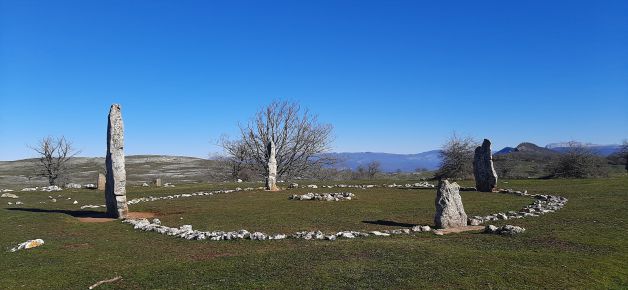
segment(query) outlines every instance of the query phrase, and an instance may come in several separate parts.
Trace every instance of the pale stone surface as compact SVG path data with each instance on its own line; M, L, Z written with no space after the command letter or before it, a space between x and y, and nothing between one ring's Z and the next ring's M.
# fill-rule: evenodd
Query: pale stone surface
M79 184L73 183L69 183L65 185L65 188L74 189L80 189L82 186Z
M475 150L473 165L474 174L476 185L477 190L483 192L490 192L494 190L497 182L497 174L494 168L492 158L491 147L491 143L488 139L484 139L482 145L477 147Z
M266 190L275 191L279 190L276 184L277 180L277 169L276 152L275 143L271 140L267 146L267 153L269 157L268 164L267 163L268 169L268 176L266 180Z
M126 177L124 149L124 128L119 104L115 104L110 107L107 136L106 174L105 196L107 208L107 214L112 217L122 219L126 218L128 214L128 208L126 196Z
M158 187L161 187L162 186L162 182L161 178L158 178L153 180L153 184Z
M105 190L106 184L106 178L104 174L100 173L98 175L97 186L98 190Z
M459 186L456 182L451 183L447 180L441 180L439 183L435 202L436 210L435 218L434 219L436 228L442 228L461 227L467 225L467 216L464 209L459 191Z
M44 240L40 239L37 239L33 240L29 240L20 244L17 246L9 250L11 252L15 252L19 250L28 249L40 246L44 244L45 243Z

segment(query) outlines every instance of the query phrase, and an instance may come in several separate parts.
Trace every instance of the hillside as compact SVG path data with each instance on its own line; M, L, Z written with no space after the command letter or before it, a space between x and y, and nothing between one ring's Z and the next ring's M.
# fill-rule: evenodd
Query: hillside
M149 182L156 178L162 178L164 182L180 183L184 182L188 183L208 181L222 181L222 170L218 169L218 165L215 161L199 158L179 156L135 155L126 157L126 167L128 182L133 185ZM24 185L35 186L46 185L46 179L37 176L37 159L27 159L14 161L0 161L0 188L8 187L12 185ZM96 183L98 174L104 172L104 164L105 158L99 157L76 157L69 163L69 182L84 184L89 183Z
M511 147L507 147L495 153L494 156L495 168L499 176L511 178L536 178L545 176L547 173L546 169L547 165L555 159L560 153L547 148L544 148L532 143L524 142L513 148Z
M589 149L594 153L600 156L607 157L616 153L620 151L622 146L617 144L606 145L602 145L585 143L581 143L579 144ZM569 150L569 143L552 143L547 145L546 144L546 148L558 152L563 153Z

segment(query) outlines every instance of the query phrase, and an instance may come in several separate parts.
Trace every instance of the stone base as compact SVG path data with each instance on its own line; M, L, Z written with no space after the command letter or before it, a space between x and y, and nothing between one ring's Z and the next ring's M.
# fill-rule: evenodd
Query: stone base
M128 208L126 196L122 195L116 195L113 200L107 198L106 202L107 204L107 215L112 218L123 219L127 218L128 214Z
M465 226L463 227L458 227L443 229L436 230L435 229L434 234L438 235L442 235L454 233L458 233L470 231L479 231L484 230L485 226Z

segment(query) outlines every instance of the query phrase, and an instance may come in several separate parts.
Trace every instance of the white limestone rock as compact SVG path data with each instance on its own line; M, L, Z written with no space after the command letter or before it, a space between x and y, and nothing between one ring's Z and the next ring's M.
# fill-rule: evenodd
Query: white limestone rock
M467 225L467 216L465 212L459 192L459 187L457 183L450 183L446 180L441 180L439 183L435 202L436 212L434 220L435 222L436 228L443 228L462 227Z

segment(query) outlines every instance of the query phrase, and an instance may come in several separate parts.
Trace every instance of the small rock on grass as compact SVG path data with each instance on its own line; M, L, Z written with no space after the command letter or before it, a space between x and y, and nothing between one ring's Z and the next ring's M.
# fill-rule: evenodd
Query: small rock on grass
M8 251L13 252L15 252L19 250L28 249L40 246L44 244L44 240L40 239L36 239L34 240L29 240L18 245L10 250Z

